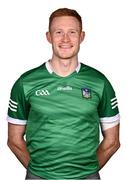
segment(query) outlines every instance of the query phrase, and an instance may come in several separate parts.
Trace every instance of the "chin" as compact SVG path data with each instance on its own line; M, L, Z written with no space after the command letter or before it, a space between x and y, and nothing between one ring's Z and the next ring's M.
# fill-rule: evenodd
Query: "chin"
M65 60L73 58L75 56L59 56L60 59L65 59Z
M60 55L59 53L59 58L64 59L70 59L74 57L75 56L77 56L75 54L67 55L62 55L64 54Z

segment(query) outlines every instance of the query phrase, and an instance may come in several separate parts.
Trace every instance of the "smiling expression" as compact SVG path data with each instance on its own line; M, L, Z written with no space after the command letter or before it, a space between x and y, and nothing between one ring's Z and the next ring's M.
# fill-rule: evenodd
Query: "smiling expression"
M55 17L52 22L50 30L50 32L47 32L47 40L52 44L53 54L53 58L67 59L71 59L72 58L77 57L78 51L79 53L80 43L83 41L84 37L84 32L81 31L80 23L79 22L75 17L71 16L62 16L60 17Z

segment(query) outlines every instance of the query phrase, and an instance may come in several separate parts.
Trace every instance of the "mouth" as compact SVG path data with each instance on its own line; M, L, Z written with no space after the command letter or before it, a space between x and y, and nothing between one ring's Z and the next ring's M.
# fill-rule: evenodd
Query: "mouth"
M59 48L64 49L69 49L73 47L72 45L59 45Z

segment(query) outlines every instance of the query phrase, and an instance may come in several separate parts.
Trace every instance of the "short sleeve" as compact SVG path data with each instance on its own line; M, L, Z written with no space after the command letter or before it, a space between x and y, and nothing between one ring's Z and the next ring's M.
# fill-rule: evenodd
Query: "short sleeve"
M118 104L114 89L113 88L111 84L110 83L107 78L105 78L103 92L102 96L98 109L98 111L101 123L102 129L103 130L105 130L109 128L114 126L119 123L120 117L118 108Z
M9 102L8 113L7 121L14 124L20 124L22 125L26 124L28 118L29 110L29 104L26 100L23 87L22 79L20 77L15 83L13 87L12 88Z

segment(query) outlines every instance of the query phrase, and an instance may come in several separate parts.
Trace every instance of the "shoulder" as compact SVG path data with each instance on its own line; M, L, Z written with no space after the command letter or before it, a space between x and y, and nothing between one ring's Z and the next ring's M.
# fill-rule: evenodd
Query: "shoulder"
M84 73L84 76L86 74L91 78L94 80L98 80L107 81L107 79L105 75L103 73L96 69L90 66L86 65L82 63L81 64L81 73Z
M19 88L23 87L24 84L28 85L27 84L29 83L30 84L36 80L40 78L41 78L42 74L45 73L46 68L45 67L45 63L43 63L43 64L37 67L27 71L22 74L21 75L15 82L13 86L14 87L18 87Z
M25 79L35 77L36 79L36 76L42 72L43 72L43 71L45 68L45 63L43 63L43 64L39 66L29 70L23 73L20 77L20 79L25 80Z

